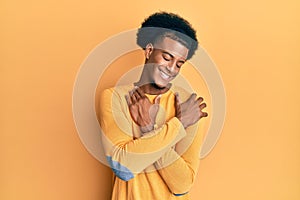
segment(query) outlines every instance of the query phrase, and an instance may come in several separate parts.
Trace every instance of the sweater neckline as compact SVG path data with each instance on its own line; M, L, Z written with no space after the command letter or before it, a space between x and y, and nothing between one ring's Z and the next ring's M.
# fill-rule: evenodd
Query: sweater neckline
M171 86L167 92L160 94L151 94L145 93L146 96L151 97L155 97L159 95L163 96L168 94L172 91L173 87L173 84L171 84ZM132 83L132 86L135 87L135 83Z

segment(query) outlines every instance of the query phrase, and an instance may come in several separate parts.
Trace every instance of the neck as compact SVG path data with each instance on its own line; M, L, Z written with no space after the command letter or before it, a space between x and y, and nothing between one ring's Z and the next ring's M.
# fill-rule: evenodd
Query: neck
M157 95L165 93L171 88L172 84L170 83L165 87L160 87L153 82L149 77L147 74L148 74L145 69L145 66L142 72L141 76L138 82L134 83L134 85L140 87L144 93L153 95Z
M154 83L149 83L143 84L142 82L138 81L139 82L135 82L134 85L139 87L144 93L153 95L157 95L166 93L170 88L171 87L171 83L168 84L168 86L161 88Z

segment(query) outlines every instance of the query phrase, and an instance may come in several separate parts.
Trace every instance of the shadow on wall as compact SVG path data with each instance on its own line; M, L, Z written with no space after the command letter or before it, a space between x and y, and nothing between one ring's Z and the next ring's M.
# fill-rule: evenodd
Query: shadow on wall
M96 185L100 187L99 188L97 194L98 197L94 199L103 200L109 200L111 199L112 189L112 170L107 166L101 163L100 163L99 167L100 166L99 170L96 170L100 172L99 180L99 184Z
M118 82L120 77L124 74L129 71L134 67L142 65L144 61L143 58L143 51L137 50L124 55L112 62L110 66L105 70L103 75L99 79L98 85L96 90L95 99L95 104L97 117L99 117L98 114L99 100L99 96L103 90L107 88L114 87ZM112 182L113 178L112 175L112 171L109 167L104 164L100 163L100 167L99 172L100 174L99 179L99 184L101 188L99 188L98 198L96 199L103 200L110 200L112 192ZM136 81L138 77L134 77L135 81Z

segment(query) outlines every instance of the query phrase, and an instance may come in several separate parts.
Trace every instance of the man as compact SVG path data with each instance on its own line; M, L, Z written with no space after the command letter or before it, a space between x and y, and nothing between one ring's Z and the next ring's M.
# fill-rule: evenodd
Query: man
M99 120L103 134L103 145L108 162L114 173L112 200L158 200L181 199L190 199L188 193L196 175L199 163L200 150L204 133L203 125L200 119L209 115L202 110L207 106L201 97L196 98L196 94L190 94L180 87L172 85L171 81L179 74L180 69L185 62L192 57L198 45L195 31L187 21L175 14L163 12L159 12L152 15L144 21L137 34L137 44L143 48L145 55L145 63L139 81L131 85L117 87L104 90L100 97Z

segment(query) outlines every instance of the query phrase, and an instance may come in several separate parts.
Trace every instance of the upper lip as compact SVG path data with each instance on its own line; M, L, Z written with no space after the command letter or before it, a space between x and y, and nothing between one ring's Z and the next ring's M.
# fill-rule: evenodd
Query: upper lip
M163 70L161 69L159 69L161 72L170 77L174 77L175 76L171 75Z

